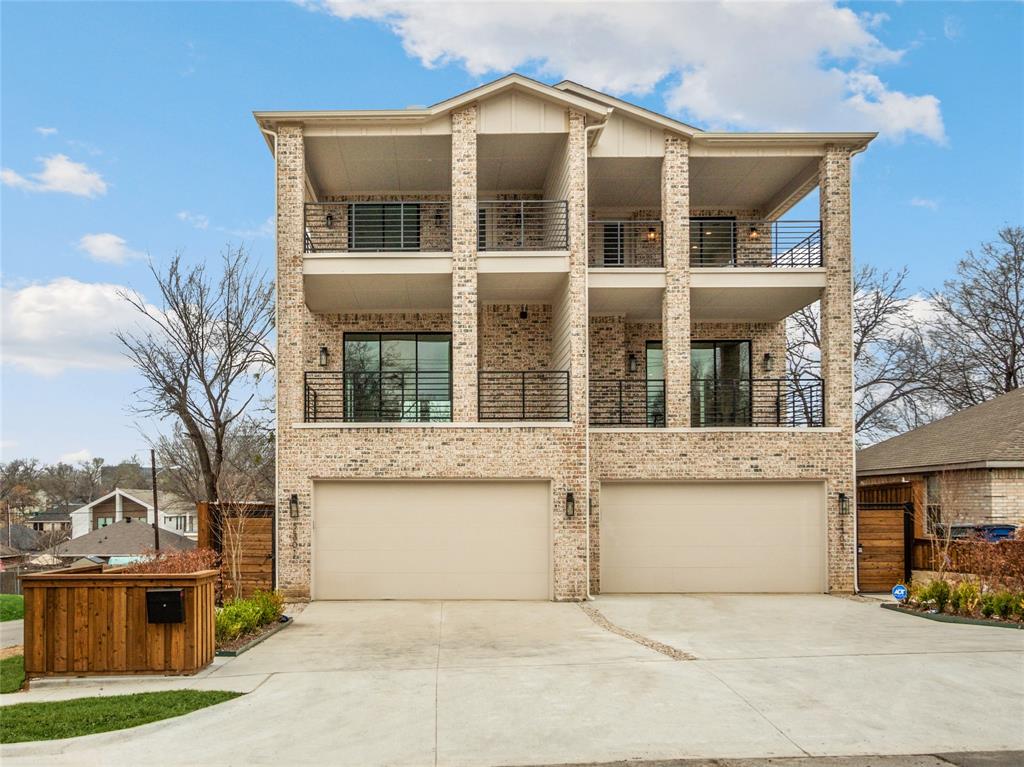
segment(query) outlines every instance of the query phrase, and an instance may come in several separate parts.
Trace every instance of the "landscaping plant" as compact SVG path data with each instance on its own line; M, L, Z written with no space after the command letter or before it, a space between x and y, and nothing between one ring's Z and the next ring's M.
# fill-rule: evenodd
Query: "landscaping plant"
M256 591L251 598L230 600L217 611L215 623L216 639L218 643L230 642L244 636L256 633L265 626L275 623L279 620L283 612L283 597L277 592L268 592Z
M142 553L145 560L126 566L123 572L139 574L143 573L180 574L219 569L219 561L217 553L213 549L201 548L189 550L168 550L158 551L150 549Z

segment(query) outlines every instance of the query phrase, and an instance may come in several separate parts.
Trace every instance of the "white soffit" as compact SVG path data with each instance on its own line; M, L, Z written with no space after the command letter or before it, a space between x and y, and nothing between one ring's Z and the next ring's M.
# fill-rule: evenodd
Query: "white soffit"
M320 198L349 194L448 193L451 185L451 136L347 136L306 138L306 166L311 181Z

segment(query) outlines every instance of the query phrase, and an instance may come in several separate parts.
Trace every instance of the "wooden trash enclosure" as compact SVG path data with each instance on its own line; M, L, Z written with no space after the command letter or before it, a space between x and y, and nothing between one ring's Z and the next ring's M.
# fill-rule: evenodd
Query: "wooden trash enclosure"
M130 574L98 566L54 571L21 577L24 599L24 661L26 677L140 674L194 674L213 661L215 648L214 601L217 572L212 570L186 574ZM147 590L182 589L184 620L179 623L149 623L147 616Z

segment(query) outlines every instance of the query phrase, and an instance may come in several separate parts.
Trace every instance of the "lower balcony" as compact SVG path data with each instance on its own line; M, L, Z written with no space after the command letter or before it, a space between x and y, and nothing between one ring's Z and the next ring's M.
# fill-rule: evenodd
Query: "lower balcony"
M478 421L569 421L569 371L532 370L528 371L480 371L478 375Z
M304 421L308 423L327 422L356 423L441 423L452 421L452 374L450 370L407 370L403 371L309 371L305 372ZM531 422L564 421L569 420L569 371L532 370L528 371L480 371L478 375L478 421Z
M785 378L691 379L691 428L777 428L824 427L823 379L808 377L797 379ZM589 424L596 427L660 428L666 426L665 381L658 379L590 379Z
M760 427L824 427L823 380L815 377L794 378L691 379L691 426L727 428Z

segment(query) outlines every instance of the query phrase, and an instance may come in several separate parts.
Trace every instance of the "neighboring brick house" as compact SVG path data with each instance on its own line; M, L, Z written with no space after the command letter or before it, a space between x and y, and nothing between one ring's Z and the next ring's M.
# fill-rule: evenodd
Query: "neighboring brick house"
M370 111L256 112L255 117L276 161L277 241L277 586L293 598L536 598L578 601L598 592L775 591L851 591L854 587L853 461L850 161L875 134L738 134L706 132L567 81L552 87L513 74L428 108ZM822 306L822 376L794 382L785 376L785 317L820 299ZM817 187L821 220L787 221L784 214Z
M920 536L932 534L936 523L1003 523L1024 524L1024 389L1018 389L857 452L857 477L859 486L911 483L915 502L915 535Z

